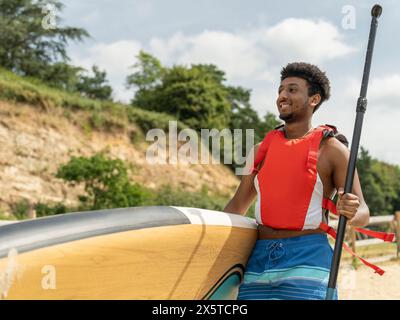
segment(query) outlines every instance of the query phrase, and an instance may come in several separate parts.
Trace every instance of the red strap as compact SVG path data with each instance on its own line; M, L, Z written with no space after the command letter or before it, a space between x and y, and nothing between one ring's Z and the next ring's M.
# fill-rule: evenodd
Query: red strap
M333 213L333 214L338 215L336 207L336 205L331 199L323 197L322 208L325 209L326 209Z
M371 268L377 273L382 276L383 275L385 271L373 264L362 258L355 253L344 243L343 242L343 247L347 252L361 260L365 265ZM319 227L320 227L320 229L327 233L331 236L336 240L336 235L337 237L336 231L331 227L324 223L321 223Z
M307 168L316 172L316 168L318 156L318 152L321 139L322 139L322 135L325 130L336 131L331 126L327 125L321 125L316 128L316 130L322 132L319 134L314 136L310 146L310 149L307 162ZM279 132L278 128L267 133L262 142L258 150L254 163L252 170L252 173L259 173L258 166L264 159L273 138Z
M394 240L395 235L394 233L390 233L374 231L368 229L358 228L354 228L357 232L368 235L372 237L380 239L386 242L393 242Z
M311 173L316 174L317 172L317 166L319 147L324 134L324 132L329 131L335 132L335 130L329 126L325 125L321 125L314 129L314 135L311 140L309 150L307 162L307 168Z
M268 132L262 142L257 152L257 154L255 158L254 163L252 170L252 174L255 173L259 173L258 166L264 159L266 155L268 149L271 143L272 139L278 131L279 130L273 130L269 132Z
M337 128L336 127L336 126L328 124L323 125L326 127L327 127L332 130L334 134L337 134L338 132Z
M395 237L395 233L390 233L374 231L367 229L361 228L357 228L357 227L353 229L358 232L375 238L380 239L386 242L393 242ZM335 203L330 199L328 198L323 198L322 209L326 209L335 214L338 215Z
M315 133L310 142L308 155L306 167L312 173L316 175L317 173L317 167L318 155L319 147L322 137L322 133L323 129L319 127L315 129Z

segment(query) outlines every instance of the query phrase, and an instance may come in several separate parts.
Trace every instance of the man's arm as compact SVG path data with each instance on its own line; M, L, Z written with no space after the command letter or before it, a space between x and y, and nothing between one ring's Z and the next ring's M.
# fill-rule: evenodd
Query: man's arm
M338 191L339 197L336 205L338 214L346 216L349 220L349 224L356 227L362 227L368 225L370 214L369 209L364 199L361 186L358 175L357 170L355 170L352 193L347 194L343 194L348 163L350 156L350 151L340 142L336 139L331 138L327 142L327 147L328 157L332 165L332 176L334 185Z
M257 194L256 190L254 186L254 180L255 174L250 173L254 162L254 158L258 150L260 144L257 144L250 152L248 157L246 160L246 166L244 170L245 175L242 175L242 179L236 192L232 198L225 207L223 211L229 213L233 213L243 215L245 215L248 209L252 203L255 198Z

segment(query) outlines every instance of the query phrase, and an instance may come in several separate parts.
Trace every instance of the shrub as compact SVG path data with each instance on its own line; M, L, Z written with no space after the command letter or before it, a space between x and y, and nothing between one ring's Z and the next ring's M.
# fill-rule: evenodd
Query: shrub
M36 215L38 217L42 217L54 215L63 214L65 213L74 211L75 210L71 208L67 208L64 204L60 203L57 203L52 205L41 203L40 202L35 205Z
M150 196L149 192L144 188L137 184L130 183L128 177L128 170L124 162L119 159L107 159L104 154L100 153L89 158L83 157L72 157L68 163L60 167L57 173L57 177L66 181L73 186L80 183L84 184L86 194L80 196L79 198L82 205L92 210L121 207L140 206Z

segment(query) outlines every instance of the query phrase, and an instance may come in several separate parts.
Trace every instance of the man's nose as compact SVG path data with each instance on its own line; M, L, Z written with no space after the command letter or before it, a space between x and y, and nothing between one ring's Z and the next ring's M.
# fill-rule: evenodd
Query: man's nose
M286 90L282 90L279 94L278 97L277 101L278 99L278 103L279 102L287 99L287 94Z

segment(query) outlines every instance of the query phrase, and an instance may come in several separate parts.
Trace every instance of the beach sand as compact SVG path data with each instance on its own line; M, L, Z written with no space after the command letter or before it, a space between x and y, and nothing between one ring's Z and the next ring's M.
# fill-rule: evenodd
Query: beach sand
M375 273L372 269L362 265L355 270L351 265L341 265L341 269L339 273L338 281L339 291L339 300L400 300L400 260L394 261L380 262L376 264L386 272L381 276Z

